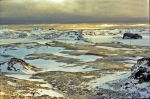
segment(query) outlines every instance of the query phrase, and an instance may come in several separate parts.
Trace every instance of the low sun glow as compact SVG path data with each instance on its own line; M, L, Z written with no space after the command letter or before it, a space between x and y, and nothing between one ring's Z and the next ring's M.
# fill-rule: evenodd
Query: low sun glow
M56 3L61 3L65 1L63 0L50 0L51 2Z

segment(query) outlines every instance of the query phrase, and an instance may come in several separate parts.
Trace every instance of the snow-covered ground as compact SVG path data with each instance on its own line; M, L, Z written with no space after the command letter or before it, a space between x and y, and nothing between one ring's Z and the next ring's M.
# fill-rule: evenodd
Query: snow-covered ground
M150 46L150 37L148 36L143 36L143 38L141 39L122 39L112 38L114 37L109 35L107 36L86 36L84 37L89 39L89 41L96 43L107 43L105 42L111 43L113 41L118 41L123 43L124 44L132 45L145 46ZM122 37L124 36L122 35L121 35Z
M112 30L94 30L74 31L70 31L72 30L65 31L49 30L45 31L37 27L30 31L17 31L9 29L0 29L0 43L3 44L9 43L22 42L37 42L44 43L49 42L52 40L58 40L63 42L67 42L81 44L88 44L88 43L81 40L84 38L84 39L88 38L88 41L95 42L93 43L100 42L107 42L118 41L123 43L124 44L135 45L146 46L150 46L150 40L149 29L138 29L118 30L120 29ZM116 37L123 37L123 33L127 33L126 32L137 33L143 36L143 38L141 39L129 39L113 38ZM92 33L96 33L95 35L84 35L82 38L82 34L81 33L85 34ZM101 33L102 32L109 35L102 36L104 35L97 35L97 33ZM113 32L116 35L112 35ZM120 33L119 31L124 31Z
M86 68L86 65L82 66L73 66L76 64L69 64L58 62L57 62L54 60L48 60L39 59L35 60L27 60L25 61L31 64L35 65L44 69L44 71L59 71L74 72L83 72L97 70L97 69L90 68Z
M110 50L132 50L134 49L124 48L117 48L105 46L97 46L95 47L102 48Z
M109 74L103 75L100 77L94 79L91 78L97 77L97 74L93 74L101 70L100 67L97 69L89 67L88 68L89 64L95 63L97 66L96 62L100 62L98 60L105 58L105 57L106 56L86 55L87 54L75 55L65 54L61 52L72 52L75 50L66 50L65 47L60 47L46 46L45 44L48 42L52 43L53 39L54 40L65 43L83 45L90 45L94 46L93 42L94 43L102 43L106 42L110 43L113 41L118 41L123 43L123 44L143 46L150 46L150 37L147 35L142 35L144 39L138 39L132 40L128 39L112 38L115 36L111 35L104 35L106 36L98 35L90 36L85 34L84 39L89 38L87 39L93 43L85 42L81 36L81 32L77 31L57 31L53 30L45 31L41 29L37 28L30 31L18 31L10 30L6 29L0 30L0 64L1 62L0 67L1 73L5 73L5 75L5 76L32 81L45 82L45 84L41 84L40 86L51 88L48 90L44 89L38 89L37 92L38 92L37 96L46 95L61 97L63 97L63 95L51 89L54 87L43 79L32 79L32 74L48 72L48 71L52 71L57 72L55 71L77 73L91 73L91 75L83 76L88 79L92 79L87 83L86 84L94 89L97 87L101 88L115 91L115 89L114 88L109 86L109 83L113 82L117 83L121 80L122 83L124 80L128 80L132 82L133 81L128 79L131 75L131 71L116 71L114 70L113 74ZM124 66L132 68L131 67L135 64L136 64L138 59L143 58L138 56L134 57L130 56L123 56L124 60L117 60L117 63L123 64ZM106 49L110 51L116 51L121 50L125 52L124 54L129 54L131 50L132 51L142 51L144 49L118 48L107 46L95 46L95 48L101 48L104 50ZM54 55L55 59L47 58L49 59L40 58L31 59L30 54L33 54L33 58L34 58L34 54L47 54ZM138 87L132 86L129 90L129 92L136 92L136 90L142 88L147 87L147 90L149 85L148 83L142 83L144 84L139 84L135 85ZM60 57L68 59L74 59L72 63L68 63L64 61L60 61L56 58L58 57ZM104 52L105 55L109 55L106 57L113 56L117 56L120 54L112 53L107 52L109 53ZM141 97L149 97L150 93L147 93L140 91ZM8 47L10 46L8 45L14 43L21 43L17 46L13 47ZM12 69L14 67L20 70L17 71L13 70L8 70L8 67ZM81 49L77 50L76 51L81 53L90 50L79 50ZM13 58L18 58L19 61L9 61ZM8 81L8 84L11 85L15 86L15 83ZM117 90L125 91L122 86L120 89L116 90L116 92L120 92ZM34 71L34 69L38 69L36 68L42 69L39 71ZM122 37L122 33L117 35L118 36ZM1 92L1 94L6 94L3 92ZM85 31L89 33L89 30ZM10 65L11 62L14 65ZM40 43L38 44L36 46L36 43ZM2 45L4 44L9 44L7 45ZM40 44L44 44L42 45L40 47ZM25 63L20 63L23 61ZM99 31L96 32L99 33ZM107 32L109 31L104 31Z
M97 59L101 58L103 57L91 55L85 55L75 56L71 55L73 56L65 56L67 57L76 59L80 59L80 60L85 62L94 61Z
M123 61L118 61L119 63L123 63L124 65L128 67L132 67L136 62L137 64L137 60L142 58L144 57L133 57L135 58L131 57L124 57L128 59Z
M4 61L8 61L13 57L19 58L21 59L25 59L25 56L26 58L29 57L25 55L34 54L36 53L37 54L47 53L50 54L50 53L55 55L60 56L76 59L77 59L84 62L95 61L95 60L103 57L91 55L86 55L74 56L66 54L60 53L63 51L73 51L71 50L65 50L65 48L61 47L42 46L37 48L33 48L29 49L23 47L27 44L22 44L21 43L21 48L16 48L16 50L12 50L7 48L3 48L3 46L0 50L1 53L0 54L3 55L11 55L11 57L3 57L1 56L1 62L2 60ZM73 66L77 64L69 64L61 62L56 62L56 60L47 60L41 59L38 59L34 60L24 60L31 65L39 67L43 69L43 71L62 71L79 72L89 71L98 70L96 69L90 68L86 68L86 65L82 66ZM11 71L9 72L7 69L7 63L4 64L6 65L2 65L0 69L2 69L1 73L2 72L5 72L13 73L16 71ZM21 70L23 69L22 66L19 65L19 63L15 65L19 70ZM22 73L20 72L29 73L29 70L28 72L23 70L24 71L19 71L15 73ZM5 51L5 54L4 51L5 49L9 49ZM28 44L28 45L32 46L32 44ZM81 50L78 51L81 52ZM31 71L30 74L32 73ZM34 71L33 73L35 73Z
M97 89L96 93L101 93L100 95L98 94L94 94L96 95L92 97L98 98L107 97L108 99L108 95L113 98L115 97L120 98L150 98L150 91L149 78L148 79L149 75L148 72L150 71L149 66L150 58L141 58L143 59L139 59L137 63L133 66L131 72L125 73L125 74L120 72L112 75L105 76L102 78L98 78L88 83L91 86ZM146 78L144 79L143 77L142 81L138 78L135 76L144 77ZM141 68L145 68L145 72L141 70L143 69ZM115 94L116 93L118 94Z
M7 74L6 76L15 78L19 79L32 81L36 81L41 82L46 84L40 84L39 86L50 88L50 89L45 90L47 89L38 89L37 91L38 95L37 93L36 96L47 95L49 95L53 97L63 97L63 95L51 89L52 87L53 86L47 83L47 82L42 79L33 79L29 77L32 77L32 75L26 74ZM13 83L9 81L8 84L15 86L15 83ZM26 94L28 95L24 94L26 96L33 96L30 94Z
M51 42L51 40L36 40L27 38L23 38L13 39L9 38L11 39L0 39L0 44L4 44L17 43L21 42L25 43L30 42L40 42L40 44L45 44L47 42Z
M98 78L93 80L88 83L88 85L89 85L94 88L98 86L102 87L106 89L107 87L108 86L104 83L108 82L119 79L123 79L129 77L131 74L131 72L117 72L114 74L108 75L101 78Z

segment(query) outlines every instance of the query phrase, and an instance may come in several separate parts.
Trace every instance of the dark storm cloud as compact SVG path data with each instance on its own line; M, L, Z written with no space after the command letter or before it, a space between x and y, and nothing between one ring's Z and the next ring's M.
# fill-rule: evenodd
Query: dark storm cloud
M149 5L148 0L65 0L62 2L51 2L51 0L2 0L0 2L0 24L20 24L41 23L85 23L112 22L134 22L132 23L141 22L148 22L149 20Z

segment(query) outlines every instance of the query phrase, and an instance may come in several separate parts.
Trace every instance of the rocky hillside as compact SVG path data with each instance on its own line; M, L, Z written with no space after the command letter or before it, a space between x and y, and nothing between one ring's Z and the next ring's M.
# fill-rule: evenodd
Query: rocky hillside
M125 75L121 76L119 80L115 80L115 81L108 82L102 86L100 86L95 89L95 93L88 99L98 99L105 98L103 99L118 98L118 99L131 98L138 99L145 98L149 99L150 97L150 58L141 58L143 59L139 59L136 64L135 63L131 70L131 74L130 72Z
M34 66L32 66L24 61L24 60L17 58L11 58L10 60L6 62L0 63L0 69L2 73L24 73L22 74L26 73L30 73L28 74L40 71L42 71L42 69Z
M138 80L139 82L140 83L145 82L149 82L150 80L150 58L144 58L140 59L136 62L138 63L133 66L131 71L132 75L133 78Z

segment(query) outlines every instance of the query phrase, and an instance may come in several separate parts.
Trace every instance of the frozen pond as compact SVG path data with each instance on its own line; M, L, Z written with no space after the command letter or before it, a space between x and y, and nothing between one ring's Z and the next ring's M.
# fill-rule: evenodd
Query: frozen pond
M91 41L95 43L102 43L109 42L109 43L113 41L118 41L123 43L124 44L133 45L146 46L150 46L150 37L147 35L146 37L144 34L143 39L122 39L112 38L115 36L111 36L107 35L109 36L86 36L84 37L89 39L89 41ZM17 39L0 39L0 44L4 44L15 43L21 42L20 43L24 42L22 43L31 42L37 42L41 44L45 44L47 42L51 42L51 40L42 40L44 39L38 40L26 38L19 38ZM59 41L69 43L84 44L91 44L83 41L74 40L76 41L72 40L57 40Z
M75 56L71 56L67 55L69 56L64 56L67 57L76 59L80 59L80 60L85 62L94 61L97 59L101 58L103 57L91 55L85 55Z
M90 81L88 84L89 85L94 88L98 86L105 87L106 89L106 86L104 84L107 82L111 81L122 78L123 79L127 78L127 76L128 78L130 74L131 76L131 72L126 73L128 72L116 72L115 74L111 74L111 75L104 76L100 78L95 79Z
M118 41L123 43L124 44L133 45L146 46L150 46L150 37L148 36L143 36L143 39L121 39L113 38L113 36L87 36L84 38L87 38L91 41L95 43L100 43L109 42L109 43L113 41Z
M117 48L104 46L97 46L95 47L102 48L110 50L133 50L135 49L123 48Z
M98 70L96 69L90 68L86 68L86 65L82 66L73 66L76 64L69 64L58 62L57 62L54 60L49 60L37 59L35 60L27 60L25 61L31 64L32 65L36 65L34 66L40 67L44 69L44 71L60 71L75 72L82 72L89 71Z
M5 44L16 43L20 43L18 42L22 43L33 42L37 42L41 44L45 44L47 42L51 42L51 40L45 40L41 39L43 40L38 40L26 38L19 38L15 39L0 39L0 44Z

